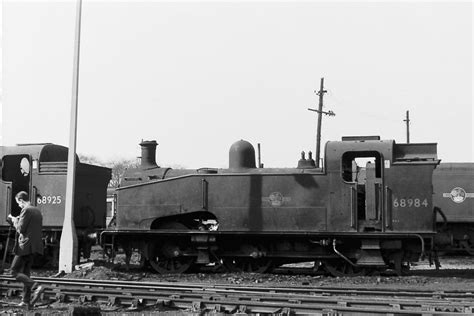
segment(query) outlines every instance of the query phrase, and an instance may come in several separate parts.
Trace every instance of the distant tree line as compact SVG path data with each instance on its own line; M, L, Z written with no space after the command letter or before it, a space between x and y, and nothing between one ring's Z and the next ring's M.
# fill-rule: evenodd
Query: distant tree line
M120 185L120 180L124 174L127 169L132 168L137 168L140 164L139 160L135 159L121 159L113 160L106 162L101 161L101 160L94 156L86 155L82 154L78 154L79 160L83 163L103 166L106 167L111 168L112 172L112 176L108 186L111 188L116 188ZM170 167L177 169L183 169L182 165L171 165Z
M121 159L104 162L101 161L95 157L81 154L78 154L79 160L83 163L98 165L106 167L111 168L112 172L112 176L108 186L111 188L116 188L120 185L120 180L128 168L136 168L140 163L135 159Z

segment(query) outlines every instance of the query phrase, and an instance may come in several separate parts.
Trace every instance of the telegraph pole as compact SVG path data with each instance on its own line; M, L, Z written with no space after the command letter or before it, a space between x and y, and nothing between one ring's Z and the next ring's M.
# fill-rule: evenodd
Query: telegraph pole
M402 121L406 122L406 132L407 144L411 143L410 142L410 136L409 125L410 121L409 116L409 112L407 109L406 114L406 119Z
M82 0L78 0L76 11L76 27L74 52L73 73L72 102L71 100L70 133L68 156L66 188L65 209L63 227L60 242L59 270L68 273L72 272L74 266L78 260L78 243L74 220L74 200L75 182L76 160L76 146L77 124L78 98L79 66L80 38L81 14Z
M321 132L322 118L322 114L324 114L330 116L335 116L335 113L331 111L325 112L322 110L323 106L323 99L324 93L327 93L327 90L324 90L324 78L321 78L320 86L320 90L318 92L314 91L318 96L319 94L319 105L318 110L309 108L307 109L318 113L318 118L316 146L316 154L315 163L317 168L319 168L320 156L320 150Z

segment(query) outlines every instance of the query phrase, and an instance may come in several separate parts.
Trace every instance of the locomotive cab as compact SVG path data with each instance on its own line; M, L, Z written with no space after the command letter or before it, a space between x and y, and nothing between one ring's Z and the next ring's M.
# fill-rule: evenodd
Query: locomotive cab
M346 230L348 226L350 231L367 232L374 231L413 232L422 230L428 233L433 233L433 224L429 217L432 212L432 189L431 182L433 170L439 162L436 156L436 144L398 144L390 140L381 140L377 137L352 137L343 138L342 142L329 142L326 147L328 170L329 176L333 179L332 184L330 206L330 221L327 225L335 230ZM350 210L350 217L346 216L345 210ZM342 199L334 198L340 194Z

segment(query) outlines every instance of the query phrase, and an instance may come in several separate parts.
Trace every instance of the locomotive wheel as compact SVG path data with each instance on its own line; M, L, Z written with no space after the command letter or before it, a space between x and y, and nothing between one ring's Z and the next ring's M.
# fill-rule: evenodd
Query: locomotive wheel
M174 239L169 237L168 239L154 243L149 246L149 255L148 261L154 270L161 274L178 274L186 272L194 264L196 257L182 256L180 250L186 247L185 241L179 241L179 238ZM159 229L172 230L187 230L186 226L180 223L173 222L162 225Z
M178 274L186 272L194 263L194 257L178 257L176 258L169 258L165 259L151 258L149 261L150 265L152 266L154 270L161 274Z
M347 262L343 261L345 262L339 261L341 262L326 262L324 263L324 267L328 273L329 272L332 276L338 277L353 276L359 276L364 275L365 272L364 269L361 269L354 267Z
M266 258L256 258L240 257L242 258L225 259L224 264L226 268L232 272L241 272L262 273L269 272L273 266L273 260Z

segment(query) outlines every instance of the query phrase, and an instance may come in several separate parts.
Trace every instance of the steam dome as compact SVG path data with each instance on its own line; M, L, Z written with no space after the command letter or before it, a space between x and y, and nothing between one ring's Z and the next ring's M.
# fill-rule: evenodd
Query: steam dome
M229 153L229 169L252 168L256 168L255 159L255 152L254 148L251 143L244 140L236 141L230 148Z

